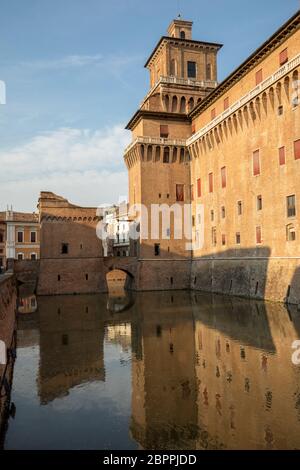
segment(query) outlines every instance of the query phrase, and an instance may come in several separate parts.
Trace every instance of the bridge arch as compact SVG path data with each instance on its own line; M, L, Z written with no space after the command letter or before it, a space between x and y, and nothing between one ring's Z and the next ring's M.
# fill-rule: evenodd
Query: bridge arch
M136 290L137 259L133 257L113 257L105 257L104 260L105 273L108 290L112 287L110 281L115 281L115 285L119 284L119 288L122 277L124 278L123 285L124 290ZM118 273L121 273L121 275L118 278Z

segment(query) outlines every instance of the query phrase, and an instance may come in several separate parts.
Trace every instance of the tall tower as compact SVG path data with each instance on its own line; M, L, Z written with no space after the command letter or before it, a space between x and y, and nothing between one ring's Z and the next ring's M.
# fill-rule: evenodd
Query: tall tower
M151 221L150 208L152 204L165 204L170 207L176 203L183 205L190 202L194 194L190 182L190 160L186 144L193 131L189 114L217 85L217 54L222 45L192 40L192 22L179 19L172 21L168 29L168 35L161 37L145 65L150 74L150 90L142 102L140 107L125 128L132 131L132 143L126 148L124 157L129 173L129 205L141 204L148 208L149 239L140 240L137 251L140 263L140 274L137 287L144 290L161 287L163 289L189 287L190 253L186 249L186 239L174 239L174 220L161 222L159 239L150 237ZM159 263L168 259L169 263Z

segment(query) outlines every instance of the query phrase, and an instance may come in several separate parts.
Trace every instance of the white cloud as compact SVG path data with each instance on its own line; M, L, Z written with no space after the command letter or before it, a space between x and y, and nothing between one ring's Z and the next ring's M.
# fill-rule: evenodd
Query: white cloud
M98 205L104 202L115 202L120 194L127 194L127 172L123 159L124 148L128 145L130 138L128 132L124 131L123 126L119 126L93 131L86 129L64 128L35 137L22 145L0 153L0 208L3 210L7 204L12 204L16 210L33 210L36 206L40 190L53 191L69 199L76 204L83 205Z
M20 65L31 68L40 69L57 69L73 67L82 67L101 64L103 58L102 54L96 54L94 55L69 55L61 58L47 59L43 60L43 59L32 61L23 61Z
M101 67L108 71L119 70L131 64L142 60L142 56L136 55L129 56L109 55L105 56L101 54L87 55L81 55L75 54L62 57L24 61L14 65L35 73L39 71L57 70L73 68L96 67Z

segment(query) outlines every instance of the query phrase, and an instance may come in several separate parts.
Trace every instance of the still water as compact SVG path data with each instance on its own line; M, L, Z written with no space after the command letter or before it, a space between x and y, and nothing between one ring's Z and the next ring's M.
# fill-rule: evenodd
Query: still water
M18 323L18 346L13 381L12 400L16 408L15 416L10 418L4 444L5 449L251 449L300 449L300 367L292 363L292 342L300 338L300 311L283 305L184 292L151 292L122 297L105 295L40 297L32 313L20 313Z

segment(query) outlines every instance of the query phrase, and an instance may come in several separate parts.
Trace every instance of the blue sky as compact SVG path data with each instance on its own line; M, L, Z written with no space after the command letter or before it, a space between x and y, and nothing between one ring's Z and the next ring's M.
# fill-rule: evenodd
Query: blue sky
M122 151L131 137L123 128L148 90L148 74L143 65L161 35L165 34L169 23L180 12L184 18L194 21L193 34L194 39L224 43L219 56L219 80L223 79L299 8L299 0L269 0L261 1L215 0L211 2L196 0L89 0L2 0L0 22L0 79L5 81L7 89L7 105L0 105L0 211L10 204L19 210L35 210L39 190L53 190L79 204L94 205L117 200L119 195L127 194L127 173L123 162Z

